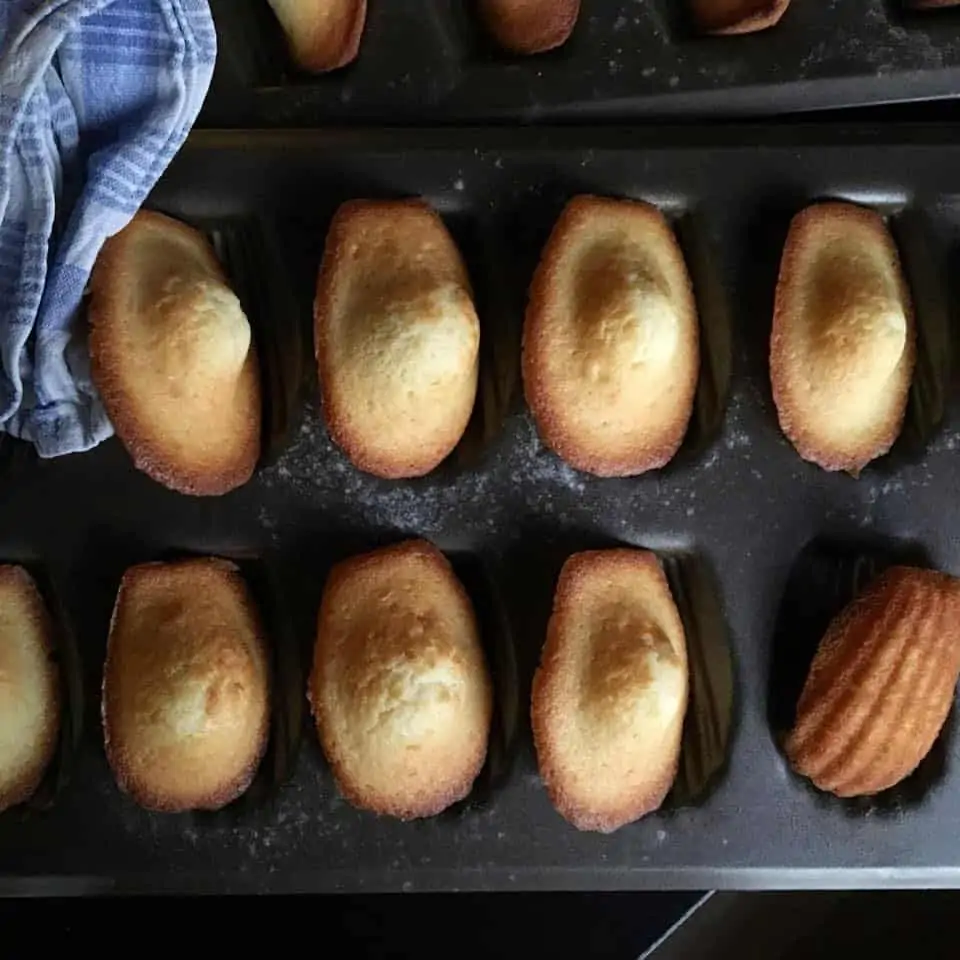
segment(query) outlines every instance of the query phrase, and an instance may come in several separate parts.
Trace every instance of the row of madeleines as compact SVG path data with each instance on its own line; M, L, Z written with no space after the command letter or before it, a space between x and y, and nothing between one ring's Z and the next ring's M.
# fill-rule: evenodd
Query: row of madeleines
M433 816L468 795L486 759L494 692L471 600L444 555L426 541L411 540L344 561L334 568L323 591L307 694L323 748L341 793L358 807L403 819ZM201 558L132 567L122 579L109 631L102 694L102 723L107 758L120 787L145 808L163 812L222 808L250 785L268 744L272 690L268 637L237 567L221 559ZM624 548L573 554L561 571L531 699L531 728L542 778L557 810L579 829L610 832L660 807L677 774L689 687L686 639L682 622L657 556L644 550ZM830 624L812 664L784 750L796 771L837 796L871 795L895 785L915 769L937 738L952 705L960 666L960 580L934 571L895 566L881 575ZM52 624L36 586L22 567L5 566L0 575L0 810L30 798L54 752L59 720L59 689Z
M287 37L292 56L303 70L320 73L338 69L351 63L358 55L367 15L367 0L268 0ZM526 55L544 52L563 45L570 37L580 14L581 0L477 0L478 13L497 42L508 51ZM700 32L717 35L751 33L777 24L791 0L689 0L691 19ZM953 0L916 0L920 3L945 5Z
M666 218L647 202L580 196L570 201L552 231L531 285L523 335L523 376L526 398L544 442L572 466L600 476L634 476L664 466L681 446L693 408L700 364L698 310L684 257ZM450 455L464 433L476 401L481 330L465 265L441 218L422 201L348 201L335 214L326 241L315 298L315 344L324 417L331 435L357 467L383 478L422 477ZM139 468L176 490L192 494L221 494L249 480L259 457L260 429L259 375L250 325L207 240L192 228L157 213L143 212L104 248L93 275L90 302L92 371L117 432ZM915 359L914 317L895 244L880 214L858 205L829 201L799 212L789 229L776 293L770 353L773 392L782 429L803 457L827 469L857 472L892 446L902 425Z

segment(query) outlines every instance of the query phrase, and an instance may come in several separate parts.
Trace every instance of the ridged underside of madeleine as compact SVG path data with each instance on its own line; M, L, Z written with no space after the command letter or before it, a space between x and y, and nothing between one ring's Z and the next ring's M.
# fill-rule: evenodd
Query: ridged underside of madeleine
M787 739L786 752L794 768L821 789L845 797L875 794L900 782L915 769L931 749L950 711L960 668L960 580L938 572L896 566L880 576L831 623L819 647L798 704L796 725Z

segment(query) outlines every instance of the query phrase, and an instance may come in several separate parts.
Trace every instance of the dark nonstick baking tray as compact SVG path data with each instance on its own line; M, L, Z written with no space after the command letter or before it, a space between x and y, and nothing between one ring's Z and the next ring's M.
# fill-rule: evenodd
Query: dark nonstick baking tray
M778 27L746 37L698 37L685 18L686 0L585 0L574 36L562 49L535 57L513 57L500 52L486 35L471 0L370 0L367 27L358 60L347 68L319 78L300 73L291 65L282 33L265 0L213 0L221 52L214 87L200 122L219 127L307 126L335 122L375 124L618 120L772 114L950 97L960 94L960 10L908 12L908 0L795 0Z
M28 561L47 573L82 662L84 718L65 781L45 809L12 810L0 818L0 892L82 893L99 891L264 892L268 891L941 885L960 884L960 739L951 721L924 766L899 789L870 801L846 804L820 795L791 773L777 745L819 629L865 577L889 562L903 558L960 574L960 405L951 373L960 251L960 129L953 126L845 126L776 128L584 130L571 129L212 133L195 135L164 176L149 204L210 231L249 310L263 361L269 408L267 461L249 486L220 499L189 499L169 492L134 471L116 440L86 455L39 463L22 446L6 444L0 476L0 559ZM384 542L415 535L431 539L452 556L478 608L497 687L497 719L490 765L474 797L432 821L402 823L357 812L338 797L304 708L303 677L324 578L333 561ZM658 202L674 222L694 275L705 348L697 411L687 445L669 468L639 478L603 481L572 471L540 446L518 389L516 366L526 284L551 225L566 199L585 190ZM475 287L483 334L481 401L469 438L450 460L425 480L390 483L357 473L330 444L317 412L310 356L310 302L325 230L336 205L349 197L423 195L441 211L464 253ZM237 558L265 609L278 669L279 749L257 795L216 815L159 816L143 812L118 793L106 765L98 726L99 680L111 605L124 567L141 560L200 551ZM663 811L607 837L577 832L553 811L536 771L526 706L556 577L571 551L618 542L658 550L688 624L698 703L685 737L682 781ZM854 479L803 463L779 432L768 386L767 347L779 254L791 215L824 196L873 204L889 216L914 293L920 332L918 372L904 434L892 452Z

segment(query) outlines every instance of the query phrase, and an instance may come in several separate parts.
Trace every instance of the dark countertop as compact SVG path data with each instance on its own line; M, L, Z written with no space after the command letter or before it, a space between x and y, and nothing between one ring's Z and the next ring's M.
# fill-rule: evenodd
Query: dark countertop
M551 956L592 957L632 960L649 948L702 897L696 893L651 893L647 894L582 894L373 896L264 898L0 900L0 918L5 956L14 957L43 948L106 944L120 933L147 935L153 951L179 945L200 928L215 932L217 954L228 955L231 948L247 946L255 934L261 944L289 931L304 943L316 938L316 949L329 956L344 955L366 958L495 956L501 959Z

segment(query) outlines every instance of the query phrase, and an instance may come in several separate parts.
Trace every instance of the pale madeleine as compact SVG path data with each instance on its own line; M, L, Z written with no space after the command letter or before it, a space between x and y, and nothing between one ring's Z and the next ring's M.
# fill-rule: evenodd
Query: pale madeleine
M422 201L350 201L339 208L330 227L319 274L315 305L315 341L324 415L330 435L357 467L373 474L390 479L421 476L438 466L455 448L470 421L477 393L480 329L466 269L455 244L439 216Z
M568 202L545 247L531 287L523 334L523 379L526 398L544 442L572 466L600 476L631 476L663 466L675 455L685 435L692 411L699 371L699 332L696 305L686 264L670 226L658 209L645 202L580 196Z
M670 789L677 773L689 683L685 632L665 576L655 554L630 548L576 553L565 564L559 578L541 661L534 679L531 712L533 731L540 771L549 794L558 811L580 830L610 832L659 808Z
M320 73L337 69L350 63L357 57L365 24L367 8L367 0L268 0L285 33L293 57L298 66L309 72Z
M159 213L141 211L128 226L104 245L92 275L90 308L90 352L93 376L115 430L138 468L175 491L197 495L220 495L246 482L254 470L260 451L261 407L258 363L249 322L207 239L195 229Z
M215 558L200 558L168 563L148 563L128 569L121 583L111 621L103 683L102 716L107 757L120 787L145 808L163 812L220 808L241 795L251 782L267 746L270 715L270 672L265 636L246 584L234 564Z
M472 604L446 558L431 543L409 541L347 560L334 568L324 590L319 617L309 697L322 745L343 796L358 807L404 819L433 816L468 794L486 758L492 710L492 688Z
M879 213L848 203L830 202L810 206L793 219L785 246L777 288L770 352L772 388L781 428L802 457L829 470L842 470L857 474L868 462L890 450L902 427L915 361L915 331L912 304L893 239Z
M0 568L0 811L29 799L39 784L56 748L60 711L60 680L54 652L53 625L43 600L32 578L22 567L3 564Z

